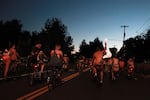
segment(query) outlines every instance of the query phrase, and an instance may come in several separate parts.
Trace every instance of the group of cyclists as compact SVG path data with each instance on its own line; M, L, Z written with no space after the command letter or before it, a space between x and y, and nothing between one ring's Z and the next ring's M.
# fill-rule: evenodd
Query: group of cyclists
M91 70L90 71L92 72L92 76L95 78L98 78L99 83L102 84L103 84L104 78L104 71L106 71L110 73L111 73L111 80L116 80L119 76L120 73L126 71L127 71L127 76L134 79L135 71L134 57L130 57L126 62L125 59L123 57L119 57L118 58L117 53L113 54L114 55L110 58L106 59L103 58L104 54L105 56L107 44L105 43L104 49L100 49L98 46L94 54L93 53L93 57L91 61L90 65L89 65ZM105 70L106 69L108 70Z
M127 66L128 77L129 76L133 76L134 74L135 67L134 64L134 58L130 58L125 62L124 58L118 58L117 54L114 54L111 58L107 59L107 60L102 57L106 54L107 45L105 42L105 45L103 49L102 49L99 47L97 47L95 52L93 54L93 58L89 60L86 61L86 59L84 56L80 56L82 57L78 59L77 68L78 70L82 70L83 67L87 67L89 66L92 71L92 73L93 77L97 77L99 79L99 83L102 84L103 84L104 78L104 69L108 68L108 70L107 71L111 73L111 79L115 81L118 76L120 71L125 71L125 66ZM34 47L31 53L28 57L28 66L33 66L33 64L38 63L40 69L39 72L42 73L44 72L45 66L45 61L49 61L48 62L51 67L56 67L59 69L63 68L66 69L67 69L69 60L69 58L65 53L64 55L61 49L61 45L57 44L55 47L55 49L50 51L50 57L47 57L42 49L42 45L41 43L37 43ZM19 55L16 50L15 47L16 47L14 43L10 48L9 50L5 49L3 53L1 51L0 55L2 62L3 60L4 66L4 75L3 73L4 79L7 79L9 70L12 66L11 65L19 59Z
M69 58L68 58L67 54L63 54L62 49L61 51L61 46L60 44L56 44L55 48L53 49L55 50L51 50L49 54L50 54L49 57L45 55L44 51L42 49L42 45L41 43L37 43L33 48L30 54L28 55L27 60L27 66L30 67L34 67L32 66L36 64L40 65L38 66L40 70L38 71L41 73L43 73L45 69L45 62L47 62L48 63L50 67L58 67L56 68L64 67L64 69L67 69L68 67ZM6 79L7 81L8 77L9 70L14 68L17 67L17 62L20 58L20 57L16 49L16 45L14 44L12 44L9 49L5 49L2 53L2 50L0 53L0 57L2 64L1 63L3 70L2 68L3 72L3 77L5 81ZM60 64L54 63L52 63L57 61L52 61L52 59L55 54L59 60L60 58Z

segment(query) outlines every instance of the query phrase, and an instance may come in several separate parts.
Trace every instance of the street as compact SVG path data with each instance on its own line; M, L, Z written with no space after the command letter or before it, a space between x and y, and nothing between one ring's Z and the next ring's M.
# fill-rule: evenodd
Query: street
M38 100L61 100L95 100L99 99L104 100L150 100L149 90L150 88L150 79L129 80L123 78L114 82L112 82L106 75L105 77L105 81L103 87L99 87L97 84L90 80L87 72L85 73L84 73L72 80L68 82L62 86L49 93L47 93L35 99Z
M77 72L75 73L73 77L67 80L68 79L63 78L68 81L66 81L62 86L59 86L54 89L50 92L47 91L47 88L45 83L43 82L42 84L42 82L31 87L27 84L27 77L19 79L14 81L2 82L0 84L0 96L1 100L33 100L31 99L38 100L97 100L95 99L107 100L150 100L149 90L150 88L150 79L148 78L138 78L138 80L127 80L127 78L125 77L120 77L119 80L114 81L114 82L110 80L108 75L106 73L105 76L103 87L101 87L90 79L89 76L89 71L85 72L87 71L81 73Z

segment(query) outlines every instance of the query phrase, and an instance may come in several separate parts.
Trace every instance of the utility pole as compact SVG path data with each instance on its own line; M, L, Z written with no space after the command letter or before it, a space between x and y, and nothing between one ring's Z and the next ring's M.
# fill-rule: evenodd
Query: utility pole
M123 43L125 40L125 35L126 35L125 31L126 27L130 27L125 25L124 25L120 27L124 28L124 32L123 39Z
M125 30L128 26L129 28L129 26L124 25L119 27L124 28L123 41L123 55L125 58L125 42L124 44L125 40L125 36L126 36Z

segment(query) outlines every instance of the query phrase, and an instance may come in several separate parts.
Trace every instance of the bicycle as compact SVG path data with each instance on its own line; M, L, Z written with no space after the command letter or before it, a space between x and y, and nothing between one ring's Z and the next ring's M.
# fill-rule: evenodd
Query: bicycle
M48 72L47 83L48 91L50 91L59 85L63 84L62 83L61 78L61 73L60 69L58 69L54 67L55 68L53 68Z

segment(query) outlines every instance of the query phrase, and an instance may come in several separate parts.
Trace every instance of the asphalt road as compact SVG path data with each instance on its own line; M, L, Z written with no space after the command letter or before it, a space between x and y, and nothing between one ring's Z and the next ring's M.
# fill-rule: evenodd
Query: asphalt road
M73 77L67 77L69 78L63 85L56 88L50 92L47 91L47 87L45 87L45 83L41 83L37 84L34 86L30 87L27 83L27 78L22 78L15 81L1 82L0 85L0 99L3 100L33 100L31 99L38 100L150 100L150 92L149 94L150 88L150 78L138 78L138 80L127 80L126 77L123 76L118 80L114 82L109 79L108 75L105 75L104 83L103 87L101 87L90 79L89 76L89 72L87 71L88 72L78 73L80 72L75 73ZM27 98L23 98L24 96L29 97Z
M111 81L107 75L105 75L105 79L103 87L101 87L97 84L91 80L90 80L88 71L86 72L77 77L63 85L63 86L57 88L53 91L49 93L45 93L45 94L35 99L38 100L150 100L150 95L149 90L150 92L150 79L148 78L146 79L140 78L137 80L127 80L126 77L122 77L118 80L114 82Z

